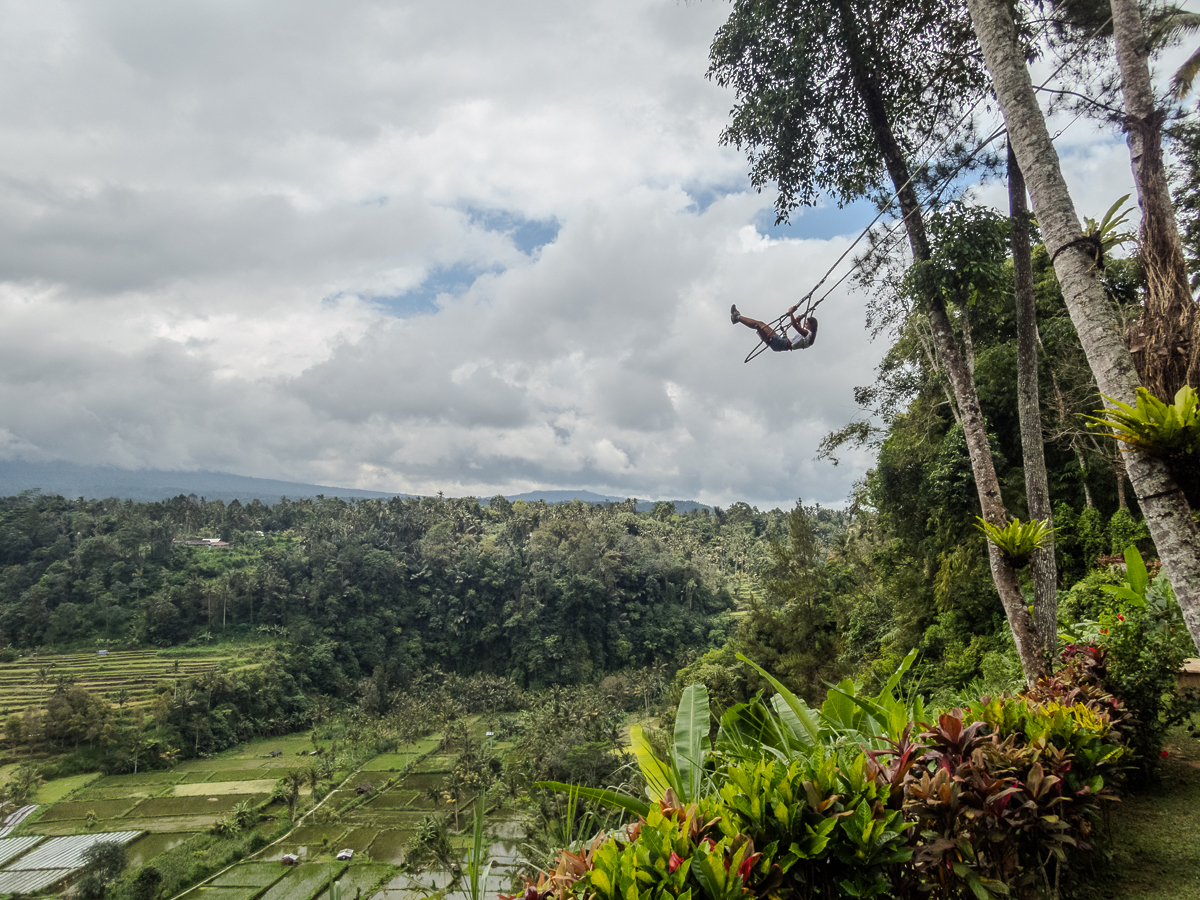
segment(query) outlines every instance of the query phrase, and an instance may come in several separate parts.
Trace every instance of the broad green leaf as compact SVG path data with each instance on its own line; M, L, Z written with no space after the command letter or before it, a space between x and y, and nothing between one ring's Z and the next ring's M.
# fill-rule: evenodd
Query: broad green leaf
M1149 582L1147 570L1142 557L1136 546L1131 545L1124 550L1127 578L1131 589L1140 597L1144 598Z
M709 695L704 684L691 684L684 690L676 716L674 732L674 763L680 784L686 790L679 797L686 805L698 799L701 793L705 759L710 745L709 735L710 723Z

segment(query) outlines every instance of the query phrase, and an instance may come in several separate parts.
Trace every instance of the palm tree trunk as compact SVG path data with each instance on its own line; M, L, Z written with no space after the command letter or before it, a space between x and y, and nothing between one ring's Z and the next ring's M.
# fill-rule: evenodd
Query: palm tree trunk
M1072 319L1101 393L1123 402L1134 403L1139 382L1133 361L1122 339L1117 318L1108 300L1092 257L1080 242L1082 235L1072 201L1064 182L1059 161L1033 89L1024 55L1018 45L1010 8L1005 0L968 0L968 7L1019 164L1029 186L1037 217ZM1200 648L1200 534L1183 492L1163 461L1139 451L1126 454L1128 473L1164 567L1172 583L1192 639Z
M1028 510L1031 519L1041 519L1053 525L1041 420L1038 372L1038 340L1030 240L1030 220L1024 179L1011 146L1008 147L1008 165L1010 212L1013 224L1012 243L1018 343L1017 381L1018 385L1018 406ZM1034 618L1042 652L1048 658L1057 653L1057 574L1052 533L1046 545L1032 554L1031 559L1034 588Z

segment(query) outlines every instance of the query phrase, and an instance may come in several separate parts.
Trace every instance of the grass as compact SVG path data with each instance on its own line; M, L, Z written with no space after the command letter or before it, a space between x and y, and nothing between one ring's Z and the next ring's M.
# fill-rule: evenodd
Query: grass
M85 774L51 780L40 786L34 797L33 802L39 804L49 804L58 802L80 788L100 778L100 773L89 773Z
M1161 765L1161 784L1125 798L1112 815L1112 860L1096 877L1096 884L1090 885L1092 895L1107 900L1200 900L1200 742L1177 728L1171 735L1168 745L1169 756Z

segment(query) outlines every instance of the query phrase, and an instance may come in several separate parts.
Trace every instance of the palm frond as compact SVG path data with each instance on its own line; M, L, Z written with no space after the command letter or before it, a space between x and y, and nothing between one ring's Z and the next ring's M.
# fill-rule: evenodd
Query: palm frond
M1200 47L1192 54L1176 72L1172 79L1172 91L1177 98L1182 99L1191 91L1194 80L1200 71Z

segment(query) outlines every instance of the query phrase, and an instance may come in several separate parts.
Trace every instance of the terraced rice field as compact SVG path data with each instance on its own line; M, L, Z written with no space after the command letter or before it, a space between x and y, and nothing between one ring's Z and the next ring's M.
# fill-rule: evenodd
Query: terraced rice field
M287 837L187 894L188 900L327 900L329 877L339 878L350 896L361 889L363 897L398 897L397 892L446 887L447 873L426 873L420 885L396 877L394 865L403 862L409 843L423 819L435 809L442 815L451 807L434 795L457 760L454 753L433 753L437 742L429 741L418 749L427 753L407 776L392 771L419 754L385 754L365 765L343 790L334 791L323 808L324 823L311 822L293 830ZM128 833L130 864L142 865L220 819L242 800L260 802L288 770L313 764L311 741L304 735L264 739L210 759L187 761L167 771L101 777L91 776L58 779L42 787L56 801L42 807L22 829L39 846L21 848L14 858L17 863L50 844L43 835L63 835L76 842L96 839L96 833L84 833L86 817L95 812L104 831ZM56 865L33 875L0 861L0 891L31 891L60 882L70 869ZM353 790L362 781L372 781L380 789L364 801ZM510 885L503 862L493 875L497 891ZM300 856L301 864L291 869L277 862L286 852ZM355 850L355 858L347 865L332 858L342 848ZM269 830L276 828L274 821L262 823ZM463 802L463 814L469 813L470 802Z
M157 650L111 651L103 657L94 652L29 656L12 663L0 663L0 718L43 704L60 679L65 679L115 703L125 690L127 705L146 705L154 697L156 685L161 681L210 672L229 664L240 666L253 666L253 651L241 647L237 650L213 650L211 655L188 657L162 656Z
M170 770L101 777L95 774L53 780L43 785L36 801L43 804L20 833L64 836L83 832L88 813L95 813L104 828L137 830L152 833L155 841L179 840L179 835L206 829L244 800L257 804L270 794L278 780L292 768L310 766L314 759L300 754L312 749L310 741L303 736L256 741L212 759L186 761ZM284 752L279 758L269 755L276 749ZM130 851L140 853L141 840Z
M309 864L296 867L290 870L286 876L262 895L262 900L311 900L327 886L331 877L336 880L346 868L346 863Z

